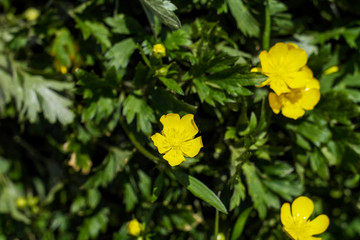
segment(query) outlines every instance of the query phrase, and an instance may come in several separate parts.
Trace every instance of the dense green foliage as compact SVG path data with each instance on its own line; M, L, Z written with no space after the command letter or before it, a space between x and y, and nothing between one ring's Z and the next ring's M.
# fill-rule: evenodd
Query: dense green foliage
M360 2L347 0L324 1L246 0L106 0L42 1L0 0L0 148L0 239L79 239L136 239L127 233L127 224L133 217L143 224L142 236L146 239L178 239L213 240L216 233L223 233L226 239L289 239L283 231L280 219L280 205L303 194L315 201L315 215L323 213L330 217L330 227L321 236L325 239L358 239L360 235L360 136L359 132L360 112ZM255 88L267 77L258 73L250 73L251 68L259 65L258 53L278 42L293 42L308 52L308 64L321 84L321 100L314 109L296 121L273 113L266 98L270 88ZM198 156L172 168L161 157L149 137L162 129L159 119L165 113L194 114L204 145ZM165 44L166 57L156 58L151 48L158 43ZM325 69L338 65L338 72L325 74Z

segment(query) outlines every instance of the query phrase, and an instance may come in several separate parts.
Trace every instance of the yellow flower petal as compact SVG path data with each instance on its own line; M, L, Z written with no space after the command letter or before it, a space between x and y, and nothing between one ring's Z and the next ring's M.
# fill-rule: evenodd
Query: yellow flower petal
M270 88L274 90L277 95L281 95L279 94L290 92L290 90L286 84L285 83L283 79L278 77L272 77L270 83Z
M192 139L197 134L199 130L194 121L194 115L192 114L188 114L184 116L181 119L182 135L182 139L186 141Z
M307 221L307 220L310 216L312 213L314 209L314 204L312 200L307 197L303 196L301 196L299 197L293 201L292 206L292 215L296 221L302 222L303 221Z
M305 113L304 109L303 109L297 104L287 103L289 104L285 104L282 109L282 114L286 117L291 118L295 120L299 118L300 117L302 117Z
M167 133L170 134L168 133L172 134L167 130L173 129L177 129L180 124L180 118L179 114L170 113L170 114L163 115L160 119L160 121L162 124L164 128L163 129L164 134L165 132L165 136L168 136Z
M288 53L285 58L283 64L286 65L288 73L289 72L297 71L301 68L306 65L307 60L307 56L306 51L300 48L293 48L289 50Z
M289 203L284 203L281 208L280 215L282 224L285 226L289 226L289 225L293 224L293 219L291 214L290 205Z
M261 72L262 70L262 69L258 67L255 67L251 69L250 72Z
M299 100L299 104L303 109L308 110L312 110L317 103L319 102L320 98L320 91L317 89L311 89L307 90L304 90L302 96L303 97Z
M273 68L273 66L268 56L268 54L265 50L263 51L259 54L259 58L261 63L262 71L263 72L266 74L266 73L271 71Z
M286 61L286 57L288 53L289 50L287 45L284 43L277 43L269 50L268 54L268 58L271 63L273 68L279 68L282 64L283 66L283 62ZM262 60L261 63L262 65Z
M279 96L272 92L270 92L268 96L269 104L275 114L278 114L279 113L282 106L282 105L281 101L280 96Z
M306 83L306 88L308 89L312 89L312 88L316 89L320 89L320 84L318 80L314 78L312 78L312 79L307 85Z
M183 154L180 149L172 149L166 153L163 157L171 166L175 166L178 165L184 161L185 161Z
M330 222L328 216L323 214L316 217L316 218L309 223L308 222L309 230L310 235L315 235L323 233L328 227Z
M170 145L164 136L158 133L157 133L153 135L152 134L151 138L154 143L154 144L157 148L160 154L164 154L165 152L169 151L171 147Z
M184 142L180 147L182 152L187 156L190 157L194 157L198 154L200 150L203 146L202 140L201 137L197 137L197 138Z
M304 71L296 71L298 72L293 72L288 74L288 78L285 79L286 84L291 88L303 88L313 79L309 78L309 77L308 73Z

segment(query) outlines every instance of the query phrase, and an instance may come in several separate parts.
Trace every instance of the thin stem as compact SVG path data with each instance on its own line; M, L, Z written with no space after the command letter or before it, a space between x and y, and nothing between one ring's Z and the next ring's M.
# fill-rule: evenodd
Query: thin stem
M219 212L220 211L216 210L215 220L214 235L214 240L218 239L217 238L219 226Z
M263 49L268 51L269 49L270 41L271 23L270 9L269 4L269 0L265 0L265 25L263 37Z
M135 134L130 131L127 125L122 117L121 117L119 121L126 134L132 143L139 152L149 159L156 163L160 163L160 159L151 153L141 145L141 144L136 138Z

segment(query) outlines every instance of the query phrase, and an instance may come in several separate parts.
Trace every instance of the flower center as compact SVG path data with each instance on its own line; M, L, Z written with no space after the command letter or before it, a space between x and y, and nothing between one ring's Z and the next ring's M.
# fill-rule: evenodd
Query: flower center
M302 94L303 96L302 89L292 89L289 93L285 93L285 95L284 95L287 100L294 104L295 103L299 101L300 98L301 100Z
M297 240L308 239L311 234L309 234L310 226L307 224L310 222L305 219L306 218L302 219L298 217L293 217L294 221L292 225L290 226L286 226L285 231L290 235L292 239Z

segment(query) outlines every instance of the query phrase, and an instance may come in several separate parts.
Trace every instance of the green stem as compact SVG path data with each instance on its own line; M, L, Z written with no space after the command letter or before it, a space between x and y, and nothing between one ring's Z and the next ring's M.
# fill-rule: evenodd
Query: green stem
M220 211L216 210L215 220L214 235L214 240L217 240L218 231L219 227L219 212Z
M269 4L269 0L265 0L265 25L263 37L263 49L268 51L269 49L270 41L271 23L270 9Z
M137 150L141 153L146 157L156 163L160 163L160 159L151 153L141 145L141 144L136 138L135 134L132 132L130 130L122 117L120 117L120 123L126 134L130 140Z

